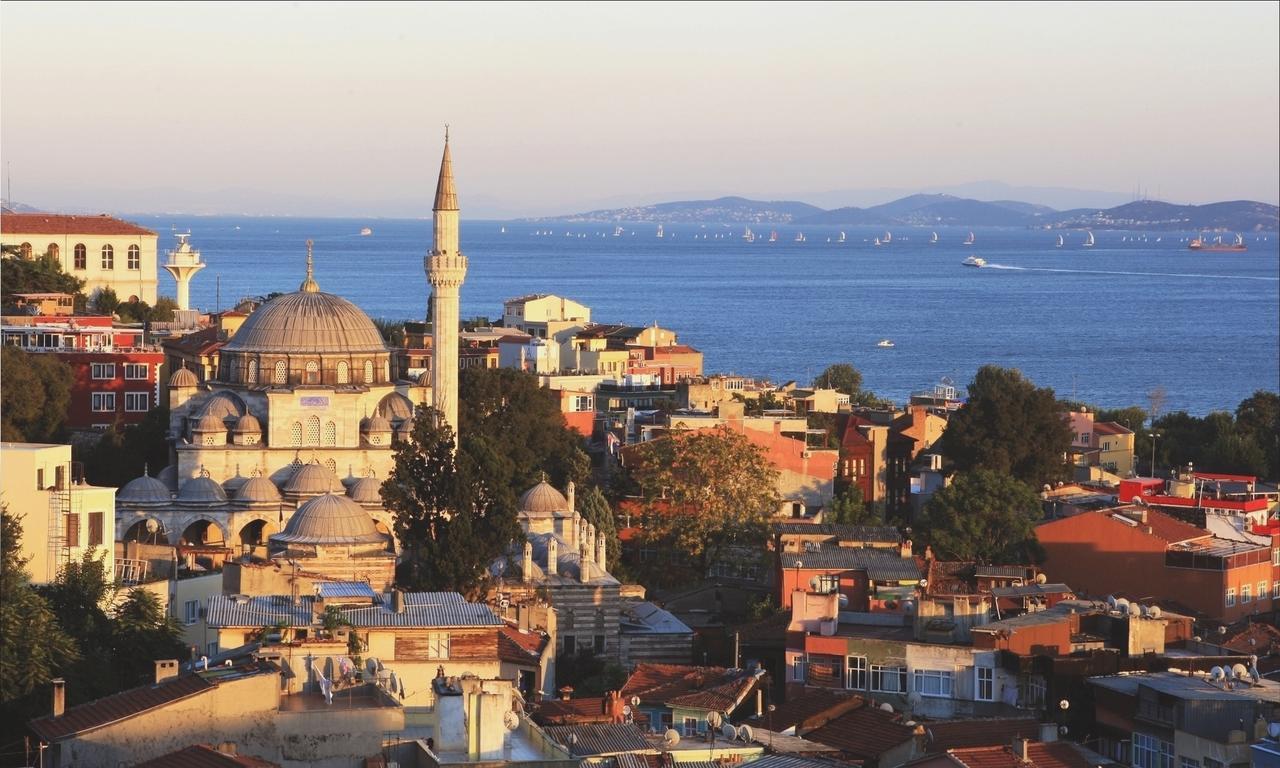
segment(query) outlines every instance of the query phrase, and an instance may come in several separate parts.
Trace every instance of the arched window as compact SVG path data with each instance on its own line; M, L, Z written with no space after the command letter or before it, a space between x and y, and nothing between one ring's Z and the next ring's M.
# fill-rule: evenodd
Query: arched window
M250 359L248 363L247 379L247 383L252 384L256 384L258 381L258 361L255 359Z
M33 252L32 245L28 242L23 242L20 246L20 254L23 259L31 259Z
M320 441L320 422L319 417L313 415L308 418L306 422L306 431L305 440L307 445L318 445Z
M337 364L337 368L336 372L338 384L346 384L350 383L349 369L349 365L347 361L339 361Z
M127 254L127 268L130 270L140 270L140 249L138 245L130 245Z
M87 251L86 247L83 243L79 243L74 246L73 252L74 254L74 269L81 270L87 269Z
M114 253L113 246L108 244L101 247L101 268L104 270L110 270L114 269Z
M51 243L47 246L46 253L55 259L60 257L60 246L56 243Z
M367 359L364 363L364 383L369 384L373 383L374 371L373 362Z
M319 367L317 361L307 361L305 369L305 383L312 384L316 384L320 382L319 371Z
M283 360L279 360L274 364L273 384L287 384L287 363Z
M302 426L300 422L293 422L290 427L290 445L296 447L302 445Z
M323 437L323 445L328 446L336 446L336 424L332 421L327 421L324 426Z

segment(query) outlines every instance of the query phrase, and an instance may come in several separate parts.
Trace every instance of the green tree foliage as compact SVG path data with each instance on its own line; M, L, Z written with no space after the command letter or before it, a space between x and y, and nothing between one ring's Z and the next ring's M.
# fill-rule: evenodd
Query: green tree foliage
M1268 391L1258 391L1240 403L1234 415L1227 412L1213 412L1202 418L1178 411L1167 414L1156 421L1153 429L1160 437L1156 439L1156 466L1161 470L1193 464L1196 470L1252 475L1271 480L1280 479L1280 396ZM1150 463L1148 432L1145 453L1138 451L1138 460Z
M3 372L4 382L0 390L0 430L5 441L32 442L60 442L70 404L70 394L74 379L72 370L54 354L29 354L19 349L5 346L0 352L0 368Z
M6 307L11 307L14 300L12 295L20 293L44 293L53 292L68 293L78 296L77 304L82 306L84 299L83 293L84 281L63 271L59 259L47 253L34 259L6 258L0 268L0 301Z
M446 424L437 425L438 411L422 407L415 418L412 440L395 444L395 467L381 489L385 505L395 513L395 528L404 555L396 581L406 589L428 591L460 591L472 598L482 595L487 585L489 564L522 535L515 514L515 498L509 486L500 484L506 462L481 435L465 435L455 458L452 431Z
M562 653L556 657L556 684L557 688L567 685L573 688L575 697L601 697L607 692L620 690L627 680L627 673L624 668L586 651L574 654Z
M850 364L844 363L838 363L828 366L812 383L812 387L824 389L834 389L852 397L861 390L862 382L862 374Z
M867 506L862 489L855 483L850 484L833 498L823 515L824 522L853 525L879 525L884 524L875 510Z
M1040 562L1044 554L1036 539L1034 527L1043 517L1040 499L1031 487L1010 477L990 470L979 469L957 474L951 485L937 492L926 506L926 538L939 558L994 564L1016 564Z
M942 453L958 471L986 469L1011 476L1034 487L1066 479L1070 473L1065 457L1071 442L1070 427L1051 389L1036 387L1016 370L985 365L978 371L968 389L968 400L951 418L940 442Z
M400 320L391 320L383 318L377 318L372 320L382 336L385 343L392 348L401 348L405 346L405 327L406 321Z
M553 486L562 487L570 480L582 485L590 472L590 461L584 450L581 436L567 426L560 410L558 394L540 386L533 374L509 368L470 368L461 372L459 387L459 433L463 436L467 451L475 455L481 450L494 454L496 460L491 463L493 484L518 493L536 484L545 470Z
M103 287L96 292L92 298L90 305L91 311L100 315L114 315L122 303L112 287Z
M614 513L603 492L594 486L577 495L576 506L582 517L595 526L597 533L605 535L607 563L611 572L619 562L621 550Z
M166 438L169 422L169 409L162 406L148 412L137 425L117 426L103 432L94 445L83 452L86 480L95 485L119 487L149 471L153 476L168 463L168 449Z
M1271 480L1280 480L1280 393L1259 390L1239 404L1236 411L1236 429L1244 439L1253 441L1262 452L1265 469L1260 475Z
M677 553L696 569L696 577L706 576L710 566L731 547L740 546L758 549L766 537L767 520L777 511L776 474L762 450L736 431L723 427L713 430L675 434L640 445L630 474L643 500L641 525L646 541Z

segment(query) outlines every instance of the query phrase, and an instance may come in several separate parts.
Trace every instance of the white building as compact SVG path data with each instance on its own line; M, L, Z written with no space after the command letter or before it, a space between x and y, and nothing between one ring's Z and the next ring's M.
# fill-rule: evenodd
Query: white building
M16 213L5 210L0 217L0 233L4 244L18 247L21 258L35 258L48 254L58 259L64 272L85 281L84 293L90 297L105 287L113 289L122 302L136 298L151 305L157 300L157 233L139 226L105 215L79 216L44 213Z

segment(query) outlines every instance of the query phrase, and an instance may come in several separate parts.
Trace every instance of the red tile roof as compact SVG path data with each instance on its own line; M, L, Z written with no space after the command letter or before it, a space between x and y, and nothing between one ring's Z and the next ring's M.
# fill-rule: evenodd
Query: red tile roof
M724 712L735 708L747 692L755 685L756 679L753 675L718 668L640 663L628 679L621 692L623 700L636 696L645 702Z
M1012 752L1012 746L995 746L952 750L947 753L953 761L967 768L1093 768L1093 764L1071 745L1065 742L1042 743L1034 742L1027 745L1028 760L1024 762Z
M499 631L498 653L500 660L520 664L537 664L547 640L546 636L536 632L523 632L513 627L504 627Z
M913 729L901 723L898 715L882 710L864 700L862 706L844 714L821 727L804 734L804 739L837 748L847 756L862 760L875 760L881 755L913 738Z
M1035 718L990 718L988 719L938 721L925 723L930 738L929 745L931 750L936 751L975 747L983 747L1010 744L1014 738L1040 738L1040 726Z
M278 764L247 755L233 755L220 752L212 746L200 744L176 751L137 765L136 768L237 768L278 768Z
M215 684L198 675L185 675L157 684L132 689L68 709L62 716L56 718L49 716L31 721L30 727L41 739L52 741L100 727L185 698L202 694L212 689Z
M811 689L776 706L776 710L768 714L750 718L749 722L760 727L767 728L775 732L782 732L795 726L799 735L823 725L850 710L862 706L863 700L856 696L839 694L825 689Z
M157 233L134 224L104 214L96 216L82 216L45 213L16 213L4 212L0 217L0 232L7 234L43 234L52 235L69 234L92 235L141 235L156 236Z
M1211 536L1208 531L1151 508L1146 512L1147 516L1145 526L1149 526L1153 535L1170 543L1174 543Z
M1098 434L1117 435L1134 434L1131 430L1115 422L1096 422L1093 426L1094 432Z

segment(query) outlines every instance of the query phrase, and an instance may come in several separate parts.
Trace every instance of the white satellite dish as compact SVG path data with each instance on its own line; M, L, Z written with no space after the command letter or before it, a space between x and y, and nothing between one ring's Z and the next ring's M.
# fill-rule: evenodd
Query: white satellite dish
M624 716L630 716L634 713L630 705L624 705L623 712Z
M1035 580L1037 584L1042 585L1047 582L1047 576L1042 572L1037 574Z
M1209 679L1215 681L1221 681L1226 677L1226 673L1222 666L1214 666L1209 671Z
M723 720L723 719L719 712L711 711L706 715L706 721L711 728L719 728Z
M637 696L633 696L630 700L631 707L637 707L641 704L641 699Z
M1128 612L1131 617L1140 617L1143 613L1143 609L1141 605L1136 603L1131 603L1128 607Z
M1115 601L1114 609L1122 613L1128 613L1130 604L1128 600L1124 598L1120 598Z
M148 533L156 533L159 529L159 522L154 519L147 519L145 523L145 527Z
M513 711L508 711L503 714L503 723L507 730L514 731L519 727L520 723L519 716Z
M1244 664L1238 663L1232 666L1232 673L1235 678L1239 680L1245 680L1249 675L1248 669Z
M664 743L667 747L672 748L676 746L680 741L680 735L675 729L667 729L664 734Z
M1268 725L1268 732L1272 739L1280 738L1280 723L1273 722Z
M1115 609L1117 605L1117 599L1111 595L1107 595L1106 602L1109 608Z
M893 708L888 702L881 704L879 708L883 711L891 713L895 710Z
M726 722L721 727L721 734L725 739L732 740L737 737L737 729L730 723Z
M1149 618L1157 619L1161 618L1162 614L1162 609L1158 606L1149 606L1148 612Z
M746 742L750 742L754 741L754 733L750 726L743 724L738 730L739 738Z

